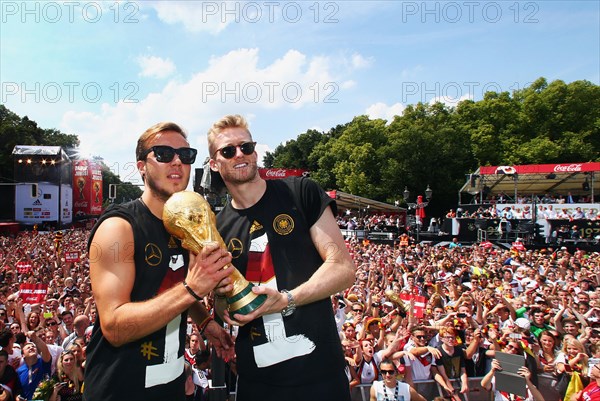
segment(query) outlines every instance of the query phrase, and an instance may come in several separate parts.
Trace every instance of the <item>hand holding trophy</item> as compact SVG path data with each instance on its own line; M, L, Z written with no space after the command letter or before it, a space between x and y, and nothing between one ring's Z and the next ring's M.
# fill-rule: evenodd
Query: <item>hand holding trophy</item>
M189 251L199 254L202 248L209 243L216 242L226 251L226 246L216 227L216 218L207 201L199 193L188 191L174 193L165 204L163 212L163 223L168 232L182 241L182 246ZM228 308L230 315L239 314L246 315L259 307L267 299L265 294L258 295L253 293L251 289L253 287L234 266L229 266L234 270L230 277L234 288L226 294Z

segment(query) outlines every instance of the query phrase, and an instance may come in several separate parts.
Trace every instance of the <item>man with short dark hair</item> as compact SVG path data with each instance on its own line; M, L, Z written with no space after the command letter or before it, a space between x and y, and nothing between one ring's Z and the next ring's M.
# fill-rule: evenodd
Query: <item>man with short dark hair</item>
M185 401L184 352L188 313L196 323L201 324L217 353L228 358L233 357L233 344L230 336L213 321L201 301L219 282L231 274L233 269L226 267L232 258L215 243L206 245L198 255L184 249L179 241L166 230L162 220L164 205L172 194L186 189L197 151L190 147L185 132L176 124L168 122L157 124L145 131L138 139L136 150L136 166L144 182L144 192L140 198L113 208L102 215L90 235L90 273L98 314L87 350L84 401Z
M531 310L531 315L532 317L530 321L530 333L539 339L542 332L546 330L554 330L554 328L546 323L546 313L544 310L537 308Z
M22 351L24 363L16 371L20 381L22 388L21 396L28 400L32 399L35 390L45 376L50 376L51 372L51 363L52 357L46 344L42 339L38 337L36 331L31 331L25 334L31 341L24 344Z

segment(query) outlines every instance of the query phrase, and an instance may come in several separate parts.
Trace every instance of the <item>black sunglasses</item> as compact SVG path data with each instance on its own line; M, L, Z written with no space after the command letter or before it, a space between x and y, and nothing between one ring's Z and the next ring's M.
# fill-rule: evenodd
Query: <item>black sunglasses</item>
M229 145L217 150L212 156L213 160L216 154L216 153L220 153L225 159L232 159L236 154L238 146L244 155L250 155L255 151L256 142L246 142L239 145Z
M140 154L139 160L145 160L147 156L150 152L154 152L157 161L163 163L167 163L171 162L174 158L176 153L183 164L194 164L197 153L197 149L186 147L176 149L170 146L162 145L158 145L150 148L146 150Z
M392 375L396 374L396 371L394 370L382 370L380 371L382 375L388 374Z
M47 322L46 325L49 326L53 326L57 325L57 322L51 321L53 322Z

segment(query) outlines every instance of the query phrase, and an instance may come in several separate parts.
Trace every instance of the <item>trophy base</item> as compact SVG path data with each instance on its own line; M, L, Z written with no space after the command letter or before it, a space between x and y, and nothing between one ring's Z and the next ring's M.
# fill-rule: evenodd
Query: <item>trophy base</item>
M262 305L267 298L267 296L263 294L254 294L252 291L253 284L249 284L239 293L227 298L228 310L231 317L235 314L247 315Z

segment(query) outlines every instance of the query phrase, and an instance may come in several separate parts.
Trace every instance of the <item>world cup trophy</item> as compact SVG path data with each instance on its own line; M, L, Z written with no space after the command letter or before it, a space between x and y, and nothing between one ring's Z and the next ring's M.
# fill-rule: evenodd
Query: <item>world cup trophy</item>
M400 310L403 314L409 313L410 309L410 306L405 303L400 297L398 294L397 294L392 290L387 290L386 289L385 294L388 300L394 303Z
M165 204L163 211L163 223L168 232L181 240L184 248L199 254L204 246L214 242L218 243L223 250L227 248L216 227L216 218L207 201L199 193L188 191L174 193ZM234 270L230 277L234 288L226 294L226 298L230 315L237 314L246 315L258 308L267 299L265 294L256 295L252 291L253 284L247 281L241 273L233 265L227 264Z
M94 181L93 185L93 189L95 193L95 202L98 203L101 201L99 199L100 185L98 181Z
M85 187L86 181L84 177L79 177L76 182L79 192L79 198L80 200L84 200L85 198L84 192L83 191Z

